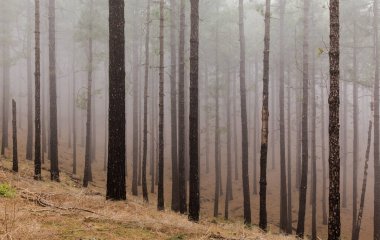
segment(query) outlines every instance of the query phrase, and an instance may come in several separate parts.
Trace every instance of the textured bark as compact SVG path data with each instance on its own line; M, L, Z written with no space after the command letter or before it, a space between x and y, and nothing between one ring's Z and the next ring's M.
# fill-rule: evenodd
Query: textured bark
M244 4L243 0L239 0L239 24L240 46L240 85L241 107L241 118L242 140L242 174L244 206L244 222L247 226L251 224L251 218L250 195L249 181L248 162L248 134L247 111L246 89L246 85L245 52L245 43L244 20Z
M280 228L283 232L287 231L288 205L287 200L286 163L286 153L285 146L286 148L285 137L285 101L284 97L285 93L285 69L284 65L285 57L284 52L285 48L284 37L284 28L285 14L286 0L281 0L280 3L280 57L279 55L280 61L279 67L280 73L279 72L280 88L279 97L280 119L279 123L280 131L280 194L281 198L280 205Z
M185 46L185 0L181 0L180 5L180 11L179 44L179 65L178 94L178 164L179 186L179 203L180 213L184 214L187 210L186 198L187 198L186 190L185 157L185 62L184 58Z
M109 70L109 131L108 160L107 183L107 199L118 200L126 200L125 167L125 154L126 150L125 143L125 127L126 123L125 114L125 40L124 29L125 25L124 14L124 0L109 0Z
M190 170L189 179L189 220L197 222L199 221L200 201L200 190L199 167L199 151L198 147L199 135L199 106L198 102L199 98L198 80L199 68L199 0L191 0L191 9L190 52L190 107L189 111L190 115L189 120L189 172Z
M309 40L309 16L310 0L306 0L304 3L304 20L303 33L304 37L303 42L303 75L302 114L302 155L301 178L300 186L299 203L298 219L297 230L297 237L303 238L304 234L305 214L306 208L306 204L308 169L308 102L309 96L308 89L309 85L308 72Z
M34 179L39 180L41 179L41 110L40 97L41 93L40 74L40 4L39 0L35 0L35 146L35 150L34 167L35 165L34 174Z
M132 155L133 153L132 160L132 195L137 196L138 194L138 143L139 145L138 136L138 110L139 112L138 103L139 96L138 85L138 55L137 22L137 14L135 9L133 12L133 29L132 38L133 36L132 42L133 46L132 51L132 78L133 100L133 128L132 133L133 131L132 142ZM134 6L138 6L138 0L134 0Z
M160 211L164 210L164 151L164 0L160 0L160 29L159 40L160 44L159 53L160 58L159 75L159 153L158 174L158 194L157 207Z
M329 53L330 69L330 78L329 115L329 178L330 182L329 189L329 213L328 236L328 240L336 239L340 239L341 235L340 212L340 157L339 134L339 107L340 103L339 98L339 84L340 72L339 68L340 56L339 44L340 38L339 9L339 0L330 0L330 49Z
M359 235L361 226L361 222L363 214L365 198L367 181L368 173L368 165L370 152L371 142L372 125L372 121L370 121L369 124L368 136L366 153L365 158L365 162L363 178L362 187L361 193L360 206L354 229L352 236L352 240L359 240Z
M179 210L179 199L178 176L178 167L177 160L178 156L177 145L177 108L176 93L177 95L176 76L177 73L176 68L177 68L176 61L177 63L176 54L176 41L175 37L176 27L176 0L171 0L170 3L171 12L170 13L171 18L170 25L170 41L171 63L170 83L171 109L171 147L172 169L172 185L171 208L172 210L178 212Z
M144 98L144 108L143 143L143 148L142 171L142 185L143 195L144 201L148 202L148 198L147 179L146 175L147 161L148 133L148 92L149 70L150 63L149 59L149 55L150 25L150 8L151 2L152 1L148 0L146 12L146 27L145 50L145 65Z
M59 176L58 153L57 118L57 100L56 77L56 56L55 33L55 0L49 0L49 71L50 87L49 91L50 103L50 112L49 110L50 118L49 120L50 124L50 135L49 139L50 153L50 159L51 165L50 169L52 181L59 181Z
M269 93L268 89L269 81L269 68L270 34L270 6L271 2L270 0L266 0L265 23L264 49L263 70L263 81L262 114L262 122L261 139L260 162L260 218L259 225L262 230L267 231L267 221L266 198L267 176L267 161L268 139L268 128L269 112L268 107Z
M26 160L33 160L33 92L32 83L33 79L32 74L32 22L32 8L31 3L29 0L27 3L28 26L27 24L27 50L26 48L27 54L27 91L27 131L26 154Z
M12 169L14 172L18 172L18 157L17 138L17 130L16 109L16 104L15 100L12 99L12 129L13 135L12 133L13 145L13 164Z
M88 70L87 75L88 73L87 86L87 104L86 135L85 159L84 175L83 180L83 187L87 187L89 181L92 181L92 173L91 164L93 160L93 156L90 151L96 147L92 145L92 133L93 135L92 126L92 119L93 101L92 97L93 79L93 40L92 36L93 32L92 16L93 6L93 0L90 0L90 16L88 34L89 34L88 45Z

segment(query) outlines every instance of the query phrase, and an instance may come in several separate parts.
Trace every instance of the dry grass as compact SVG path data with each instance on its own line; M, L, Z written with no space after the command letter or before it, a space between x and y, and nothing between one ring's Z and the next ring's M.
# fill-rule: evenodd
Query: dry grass
M17 190L16 196L12 198L0 198L0 239L103 239L170 239L174 240L187 239L293 239L289 237L261 233L257 228L247 229L241 223L228 222L221 220L216 223L215 220L203 220L198 224L189 222L186 217L169 211L161 212L156 211L154 205L144 203L140 199L129 196L128 200L123 202L116 202L106 201L103 194L104 189L92 185L89 189L83 189L77 181L67 174L62 173L60 183L49 182L49 172L43 171L43 181L37 182L32 179L33 163L22 163L20 167L21 172L17 174L11 173L11 161L2 159L0 163L0 183L7 183Z

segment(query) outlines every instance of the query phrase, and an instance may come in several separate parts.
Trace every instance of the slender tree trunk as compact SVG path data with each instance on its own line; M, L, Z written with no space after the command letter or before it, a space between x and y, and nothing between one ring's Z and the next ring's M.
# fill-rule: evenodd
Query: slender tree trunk
M158 194L157 207L160 211L164 210L164 151L164 0L160 0L160 36L159 34L160 48L159 53L160 57L159 78L159 161L158 178L159 176L158 183Z
M155 188L155 180L156 176L155 172L155 168L156 160L155 162L156 156L156 149L155 151L156 142L155 135L156 131L155 126L156 113L155 108L156 110L155 84L154 78L152 78L151 89L151 116L150 137L150 159L151 157L150 163L151 181L151 185L150 192L154 194Z
M312 240L316 240L317 238L317 216L316 207L317 203L316 199L317 191L317 169L316 161L317 163L316 148L316 94L315 87L316 83L315 76L315 58L313 55L312 71L311 80L312 78L311 92L312 108L311 125L312 123L311 134L311 151L312 173L312 187L311 191L312 195L311 194L312 212Z
M284 52L285 45L284 34L284 22L285 14L286 0L281 0L280 3L280 63L279 65L280 71L279 75L280 79L279 107L280 109L280 123L279 121L280 129L280 194L281 198L280 205L280 229L285 232L287 229L287 220L288 214L287 203L286 172L286 168L285 131L285 101L284 97L285 93L285 70L284 63L285 59Z
M199 167L199 151L198 147L199 135L199 106L198 102L199 98L198 80L199 68L199 0L191 0L191 19L190 52L190 110L189 133L189 152L190 150L189 163L190 176L189 183L189 220L197 222L199 221L200 201L200 190Z
M178 160L179 192L179 209L182 214L187 211L186 196L187 196L186 192L185 155L185 62L184 58L185 44L185 0L181 0L180 4L180 8L179 47L179 63L178 100Z
M258 99L259 95L258 86L259 88L258 66L258 62L256 59L255 64L255 74L254 95L255 93L254 102L254 130L253 151L253 194L257 196L257 155L258 157L257 150L257 141L259 133L259 129L258 122L259 120L258 115L258 104L259 100Z
M146 14L146 26L145 51L145 71L144 94L144 119L143 142L143 148L142 171L142 183L143 197L146 202L148 202L148 191L147 187L146 168L147 157L148 137L148 101L148 92L149 70L149 64L150 66L149 57L149 51L150 29L150 6L151 2L152 1L148 0Z
M321 133L321 143L322 147L321 151L322 159L321 157L322 163L322 192L322 209L323 219L322 221L323 225L327 225L327 211L326 190L326 180L327 176L326 171L326 164L325 143L325 139L326 141L325 132L325 103L324 90L323 81L321 78Z
M296 190L300 190L301 178L301 174L302 154L302 145L301 147L302 139L302 134L301 121L303 120L299 120L302 118L301 114L301 109L302 107L300 102L301 100L300 94L300 90L297 90L295 95L296 101L295 99L296 109L296 113L297 119L296 126L297 124L296 131L296 143L297 141L296 148ZM298 86L298 84L295 85Z
M132 152L133 150L132 170L133 168L132 175L132 194L137 197L138 193L138 100L139 96L138 89L138 60L137 25L137 14L135 9L133 12L133 38L132 43L133 41L132 57L133 61L132 68L132 77L133 99L133 141L133 145ZM135 0L133 5L138 6L138 0Z
M261 229L266 230L267 228L267 219L266 202L267 170L267 160L268 138L268 126L269 114L268 105L269 93L268 89L269 83L269 62L270 40L270 6L271 2L270 0L266 0L265 23L264 49L263 72L263 95L262 100L263 104L262 109L262 126L260 158L260 218L259 225Z
M177 99L176 73L177 75L176 67L177 69L176 61L177 63L176 54L176 41L175 37L176 27L176 0L171 0L170 3L171 10L170 17L171 15L170 29L171 69L170 79L171 99L171 147L172 169L172 188L171 209L176 212L180 211L179 210L179 199L178 176L178 169L177 160L178 156L177 145L177 104L176 97Z
M41 110L40 97L41 93L40 74L40 4L39 0L35 0L35 156L34 163L35 167L34 174L34 180L41 180Z
M12 136L13 140L13 164L12 169L14 172L18 172L18 158L17 139L17 129L16 112L17 112L16 108L16 104L15 100L12 99L12 120L13 132Z
M56 78L56 57L55 34L55 0L49 0L49 61L50 91L50 136L49 140L50 140L51 166L50 170L51 174L51 181L59 181L59 176L58 153L57 119L57 101Z
M245 76L246 72L245 65L245 41L244 18L244 4L243 0L239 0L239 23L240 45L240 85L241 107L241 113L242 145L242 178L243 186L244 208L244 222L247 226L251 224L251 218L250 195L248 165L248 131L247 116L246 83Z
M126 123L125 112L125 42L124 28L125 26L124 17L124 0L109 0L109 86L109 132L107 184L107 199L118 200L126 200L125 169L125 154L126 150L125 139L125 127Z
M329 240L336 239L340 239L341 235L340 226L340 160L339 131L339 85L340 71L339 67L340 57L339 43L340 39L339 8L339 0L330 0L330 49L329 53L330 67L330 78L329 115L329 178L330 182L329 191L329 214L328 237Z
M290 70L288 66L288 78L287 95L288 99L287 100L287 134L287 172L288 176L287 181L287 198L288 196L287 203L287 222L286 233L291 234L292 234L292 176L292 160L291 145L292 147L291 138L291 83Z
M3 109L2 122L2 136L1 155L5 156L5 149L8 148L8 136L9 104L9 92L10 88L9 85L10 69L10 65L9 61L10 53L9 46L3 46L2 50L3 68L3 106L2 111ZM9 31L8 26L5 22L4 27L4 34L9 34Z
M359 235L361 226L361 222L363 214L365 198L367 181L368 173L368 166L370 151L371 141L372 125L372 121L370 121L369 124L367 147L365 158L365 162L363 178L362 189L361 193L360 206L357 219L356 220L355 229L352 236L352 240L359 240Z
M238 162L238 150L237 129L237 87L237 83L236 85L237 79L236 74L234 74L233 87L233 115L234 141L234 157L235 177L235 181L238 181L239 177Z
M206 91L205 98L205 109L206 121L205 119L206 131L205 148L206 152L206 172L208 175L210 166L209 159L209 139L210 141L209 132L209 124L210 120L209 113L210 112L209 105L209 85L208 70L208 66L206 62L205 71L205 79L204 83L205 85L205 93Z
M374 0L374 20L373 20L375 56L375 70L374 93L374 176L375 174L374 186L374 239L380 239L380 214L379 216L380 208L380 151L379 147L380 141L379 133L380 131L379 127L380 123L379 102L379 71L380 51L379 47L378 34L378 23L379 19L378 0Z
M83 182L83 186L88 188L88 182L92 180L92 173L91 164L94 156L91 156L91 150L96 147L92 145L92 109L93 105L92 104L93 100L92 97L93 67L93 44L92 33L92 27L93 29L92 22L93 0L90 0L90 17L89 30L88 49L89 53L88 58L88 72L87 95L87 110L86 133L86 137L85 160L84 175Z
M302 112L302 155L301 178L300 186L299 203L298 221L297 228L297 236L303 239L304 235L304 228L305 220L306 204L308 169L308 118L308 106L309 94L308 90L309 86L309 65L308 61L309 53L309 16L310 0L306 0L304 3L304 20L303 33L304 37L303 42L303 77Z
M231 166L232 168L231 157L231 104L230 102L231 98L230 94L231 90L230 88L231 82L230 71L229 67L230 65L228 63L227 69L228 73L227 74L227 94L225 100L227 111L226 110L227 118L227 147L226 145L227 151L227 175L226 188L225 207L225 211L224 216L227 221L229 217L229 201L233 199L231 199L232 193L232 171Z
M33 92L32 83L33 79L32 74L32 59L31 55L32 51L32 9L31 3L29 0L27 3L27 9L28 7L27 13L28 17L27 36L27 89L28 87L27 94L27 131L26 154L26 159L28 160L32 160L33 158Z

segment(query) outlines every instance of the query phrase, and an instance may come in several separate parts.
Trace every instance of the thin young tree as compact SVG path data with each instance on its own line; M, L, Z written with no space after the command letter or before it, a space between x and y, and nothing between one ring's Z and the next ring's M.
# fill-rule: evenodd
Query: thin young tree
M199 222L200 200L200 190L199 167L199 143L198 145L199 137L199 105L198 103L199 99L198 88L199 60L199 0L190 0L191 8L190 51L190 100L189 133L189 150L190 154L189 159L189 209L189 220Z
M263 68L263 86L262 109L262 120L261 139L260 162L260 218L259 225L262 230L266 231L267 227L266 195L267 175L267 161L268 139L268 128L269 112L268 107L269 93L268 89L269 85L269 62L270 40L270 6L271 2L270 0L266 0L265 21L264 51Z
M125 115L125 39L124 30L125 26L124 15L124 0L109 0L109 84L109 111L108 160L107 183L107 189L106 198L114 200L126 200L125 168L125 128L126 124Z
M148 0L146 12L146 27L145 50L145 68L144 91L144 119L143 142L143 148L142 171L142 183L143 197L146 202L148 202L148 191L147 187L146 166L147 161L148 131L148 91L149 71L149 67L150 63L149 58L149 54L150 26L150 10L151 0Z
M160 60L159 71L159 145L158 180L158 193L157 206L158 210L163 211L164 209L164 0L160 0L159 6L160 20L159 29L160 27L159 34L159 56Z
M72 99L73 97L72 106L72 112L73 110L72 117L72 126L73 146L73 153L72 151L73 157L73 165L72 172L74 175L77 174L77 137L76 128L77 130L76 123L76 80L75 59L75 43L73 40L73 45L72 74L72 79L73 77L72 84Z
M251 224L251 218L250 195L249 181L248 164L248 134L247 111L246 89L246 85L245 52L245 41L244 18L244 0L239 0L239 24L240 46L240 86L241 108L241 118L242 140L242 177L243 187L244 209L244 222L247 226Z
M35 165L34 174L34 180L41 180L41 105L40 101L41 95L40 70L40 12L40 0L35 0L35 150L34 167Z
M12 169L14 172L18 172L19 168L18 167L18 156L17 137L17 126L16 111L17 111L16 107L16 103L14 99L12 99L12 131L13 149L13 162Z
M85 162L83 182L83 187L88 187L88 182L92 180L92 173L91 164L93 160L91 150L96 146L92 146L92 133L93 135L92 126L92 112L93 104L92 106L93 98L92 100L93 77L93 36L92 38L93 30L93 25L92 21L93 15L93 0L90 0L89 5L90 13L88 29L89 38L88 39L88 55L87 90L87 107L86 111L87 115L86 124L86 137L85 158Z
M311 87L311 102L312 100L311 109L311 162L312 166L311 167L312 171L311 192L312 216L312 233L311 240L317 240L317 212L316 208L317 204L317 173L316 164L317 160L316 151L316 116L316 94L315 87L316 89L315 62L315 58L313 55L312 64L312 69L311 78L312 82Z
M50 116L49 115L50 129L49 142L50 150L50 159L51 165L50 169L52 181L59 181L58 149L57 120L57 102L56 69L56 51L55 36L56 32L55 25L55 0L49 0L49 68L50 90L49 88L50 106L49 110Z
M32 83L33 79L32 74L32 23L32 11L31 0L27 0L27 6L28 10L27 11L28 22L27 27L27 60L27 89L28 87L27 94L27 132L26 153L26 160L33 160L33 92Z
M287 203L287 222L286 233L291 234L292 234L292 176L292 157L291 148L292 144L291 139L291 98L291 83L290 70L288 66L288 78L287 95L288 99L287 100L287 150L287 172L288 176L287 181L287 198L288 196Z
M226 187L225 206L225 210L224 217L227 221L228 220L229 216L229 201L231 200L232 192L232 171L231 166L232 168L231 157L231 106L230 102L231 98L230 94L231 90L231 82L229 64L228 62L227 71L228 71L227 76L227 93L225 98L225 102L227 110L226 112L227 116L227 147L226 145L227 151L227 176Z
M339 11L339 0L330 0L330 48L329 52L330 72L330 80L329 113L329 178L330 182L329 187L329 213L328 236L328 240L340 239L341 235L340 210L340 157L339 134L339 86L340 70L339 66L340 58L340 34Z
M301 129L302 135L302 156L301 173L300 186L298 219L297 228L296 232L298 237L303 238L304 235L305 221L306 204L308 169L308 116L309 84L309 64L308 60L309 56L309 16L310 0L305 0L303 8L303 65L302 98L302 124Z
M287 228L287 219L288 215L287 213L288 209L287 198L286 166L285 133L285 101L284 97L285 93L285 59L284 52L285 48L284 29L285 14L286 0L280 0L280 20L279 18L280 25L280 52L279 56L280 60L279 67L279 74L280 86L279 97L280 119L279 123L280 127L280 194L281 198L280 203L280 229L285 232Z
M172 169L172 185L171 208L173 211L178 212L179 210L179 204L178 171L178 164L177 160L178 156L177 144L177 98L177 94L176 87L177 89L176 79L177 69L176 46L176 10L177 6L176 4L176 0L170 0L170 52L171 56L170 83L171 110L171 147Z
M258 88L259 84L258 61L256 58L255 65L255 75L254 92L255 96L254 101L254 130L256 133L254 137L253 144L253 172L253 194L257 196L257 149L258 132L259 127L258 124L259 120L258 116L259 100L258 101L259 93Z
M180 0L180 16L179 39L179 49L178 47L179 55L179 63L178 92L178 165L179 187L179 207L180 213L184 214L187 210L186 197L187 199L186 188L185 159L185 61L184 57L185 51L185 0Z

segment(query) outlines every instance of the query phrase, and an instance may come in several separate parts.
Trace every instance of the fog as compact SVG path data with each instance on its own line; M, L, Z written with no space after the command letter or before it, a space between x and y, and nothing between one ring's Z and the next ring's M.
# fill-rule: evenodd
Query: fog
M308 70L306 76L308 96L307 111L308 167L305 236L312 235L312 173L316 172L316 230L319 238L327 239L329 176L329 109L330 79L329 70L330 30L329 1L310 0L307 56L305 60L304 1L294 0L272 0L270 20L269 91L269 128L267 180L267 207L269 230L276 232L281 231L280 213L283 196L288 199L286 218L295 233L297 228L302 161L302 138L303 85L306 61ZM109 87L109 17L108 0L55 0L55 34L58 154L59 171L68 173L81 182L84 175L86 145L88 144L92 179L90 184L105 188L107 179ZM199 0L199 158L201 219L224 218L226 194L230 193L229 216L230 221L243 222L242 147L241 81L239 27L239 0ZM340 183L342 240L350 238L359 210L366 156L369 122L374 120L374 86L378 73L376 22L373 0L347 0L340 3ZM132 195L142 196L142 162L144 150L144 101L147 100L147 181L150 204L156 204L159 139L160 1L150 1L150 21L147 25L147 0L125 0L125 23L126 185L127 199ZM11 99L17 102L18 157L20 162L34 159L35 71L35 2L30 0L0 0L0 90L2 144L9 159L12 155ZM164 47L164 198L166 209L173 209L173 177L179 177L173 163L177 165L181 127L184 132L184 159L187 181L189 177L190 54L190 1L185 1L184 52L184 123L179 120L180 37L180 0L164 0ZM265 0L245 0L244 4L246 109L248 125L248 164L250 199L253 225L259 225L260 157L262 115ZM49 70L49 0L40 0L41 100L41 140L43 169L50 170L50 139L51 69ZM373 142L379 127L375 125L370 144L368 177L360 235L360 239L372 239L374 235L374 194L375 184ZM91 114L91 133L86 140L86 123ZM148 69L147 99L144 98L144 81ZM149 65L146 69L146 46L149 46ZM88 96L91 96L91 111L87 112ZM284 142L281 141L281 122L283 127ZM147 26L151 31L146 45ZM89 78L93 82L89 93ZM286 175L281 178L281 167Z

